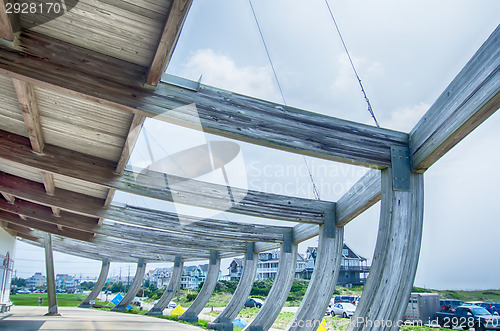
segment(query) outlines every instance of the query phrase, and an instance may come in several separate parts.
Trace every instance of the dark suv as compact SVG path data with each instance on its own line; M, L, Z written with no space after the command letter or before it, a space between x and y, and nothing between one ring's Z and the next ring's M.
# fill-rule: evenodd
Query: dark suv
M336 296L334 299L334 303L350 303L354 305L356 305L357 301L359 301L359 296Z
M249 298L245 303L244 307L254 307L261 308L263 304L263 302L261 300L252 298Z
M442 313L443 312L453 312L457 309L456 308L464 304L464 302L460 300L444 299L446 300L440 300L440 305Z

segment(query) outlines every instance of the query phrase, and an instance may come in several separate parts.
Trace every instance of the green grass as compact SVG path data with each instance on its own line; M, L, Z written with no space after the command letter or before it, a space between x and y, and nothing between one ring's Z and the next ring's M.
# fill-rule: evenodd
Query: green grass
M38 298L41 296L43 300L43 306L47 306L47 294L18 294L14 295L10 295L10 299L14 305L19 306L38 306ZM57 300L58 306L63 307L75 307L79 305L87 296L83 294L62 294L57 294Z

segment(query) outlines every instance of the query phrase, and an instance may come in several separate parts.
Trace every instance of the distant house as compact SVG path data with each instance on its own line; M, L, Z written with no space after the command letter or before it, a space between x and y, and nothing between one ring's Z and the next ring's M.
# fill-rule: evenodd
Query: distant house
M338 282L339 285L352 286L363 285L369 272L370 268L367 264L367 259L355 253L349 246L344 243L342 253L342 257ZM270 278L275 278L277 273L280 257L280 250L274 250L268 252L258 253L259 260L257 269L256 280L264 280ZM305 258L302 254L298 254L296 268L295 278L310 279L314 270L317 254L317 247L308 247L306 251ZM231 280L238 280L241 278L243 269L243 258L234 258L229 266L229 276Z
M57 274L55 279L56 287L61 288L71 288L75 287L78 283L76 279L74 277L67 274Z
M26 286L32 288L41 287L46 285L46 277L41 275L43 274L41 273L35 273L33 276L29 277L26 281Z
M187 289L197 289L201 283L205 281L207 275L208 269L208 263L203 265L193 266L186 266L183 268L183 272L181 276L180 287ZM145 276L145 280L149 280L150 284L155 284L159 288L166 287L169 283L172 276L173 267L168 268L157 268L148 272ZM221 278L221 274L219 270L219 279Z
M367 259L355 253L348 245L344 243L342 251L342 258L340 267L340 271L337 283L338 285L349 286L355 286L364 284L368 275L370 268L367 264ZM299 278L310 279L314 270L317 256L317 247L308 247L306 251L306 266L299 274Z

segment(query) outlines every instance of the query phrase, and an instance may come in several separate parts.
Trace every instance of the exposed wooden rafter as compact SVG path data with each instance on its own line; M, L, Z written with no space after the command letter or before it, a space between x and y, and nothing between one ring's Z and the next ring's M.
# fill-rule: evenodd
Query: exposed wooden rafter
M15 200L15 196L14 195L2 192L1 193L2 195L8 203L13 204L14 204Z
M146 85L157 86L162 74L164 73L170 60L184 23L184 21L191 6L193 0L173 0L170 6L169 12L165 20L165 25L159 41L158 46L148 72L146 81Z
M11 0L0 0L0 39L4 39L10 41L14 41L20 25L19 18L19 14L13 13L7 13L7 4L11 5L17 1ZM10 11L13 12L12 8Z

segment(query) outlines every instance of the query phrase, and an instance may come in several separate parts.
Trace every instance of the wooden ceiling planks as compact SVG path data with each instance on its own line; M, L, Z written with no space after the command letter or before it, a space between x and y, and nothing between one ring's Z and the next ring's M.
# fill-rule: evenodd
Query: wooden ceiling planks
M27 129L24 124L24 120L20 110L16 93L11 78L4 75L0 75L0 129L22 136L28 137Z

